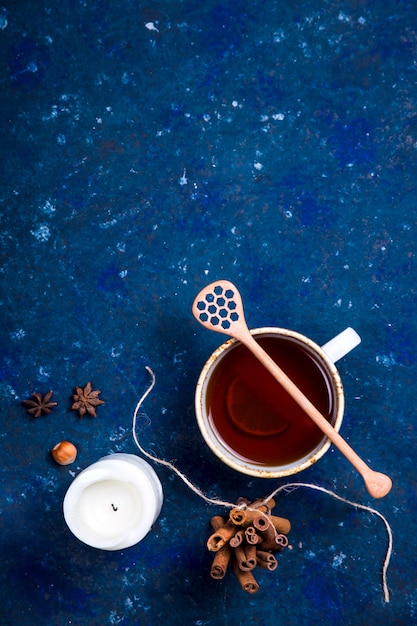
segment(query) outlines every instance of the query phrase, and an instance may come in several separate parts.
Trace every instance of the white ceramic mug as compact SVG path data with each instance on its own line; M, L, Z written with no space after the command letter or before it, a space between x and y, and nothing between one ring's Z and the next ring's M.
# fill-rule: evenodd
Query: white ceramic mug
M273 434L249 431L237 428L230 407L242 407L243 413L248 411L244 398L228 400L231 386L237 378L230 383L233 368L239 367L239 359L254 358L254 362L244 361L248 366L244 373L248 382L248 367L259 367L258 362L237 339L229 339L215 350L204 366L197 382L195 397L196 418L203 438L212 451L226 464L239 472L253 476L269 478L289 476L309 467L322 457L329 448L331 442L312 422L305 414L299 415L295 423L291 423L289 415L285 413L276 419L283 421L282 432L278 426ZM326 392L328 397L328 418L337 432L341 427L344 411L344 393L342 383L335 363L360 343L360 336L351 328L346 329L321 347L306 336L288 329L269 327L250 330L258 342L266 341L271 349L291 353L293 376L303 376L302 368L309 371L307 385L312 387L309 392L314 394L315 387L320 388L323 403ZM249 385L255 391L263 371L255 370ZM257 457L252 452L256 450L270 450L268 460L260 460L262 453ZM280 445L285 452L281 458L270 460ZM294 459L286 452L294 445ZM298 406L291 409L291 420L296 411L301 411ZM263 398L258 396L259 406L263 407ZM262 420L261 408L256 418ZM299 441L301 446L299 452L295 449ZM285 370L285 362L277 363ZM284 411L282 407L277 410Z

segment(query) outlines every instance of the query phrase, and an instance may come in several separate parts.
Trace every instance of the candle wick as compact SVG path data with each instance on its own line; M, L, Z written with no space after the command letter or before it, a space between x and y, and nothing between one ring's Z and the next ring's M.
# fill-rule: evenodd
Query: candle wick
M113 511L117 511L118 509L117 505L116 507L113 503L111 504Z

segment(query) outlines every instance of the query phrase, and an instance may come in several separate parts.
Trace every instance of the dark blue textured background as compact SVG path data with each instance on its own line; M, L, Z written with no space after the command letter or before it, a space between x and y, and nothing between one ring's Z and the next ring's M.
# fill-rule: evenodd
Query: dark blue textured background
M5 625L58 626L152 625L193 626L320 624L364 626L417 624L415 428L416 326L417 6L413 0L204 1L80 0L12 1L0 5L1 245L1 550L0 622ZM261 591L255 596L244 595L231 573L220 583L209 578L211 555L204 549L211 515L224 512L205 504L164 468L155 466L164 488L165 504L153 530L140 545L121 552L102 552L82 545L67 529L61 511L63 497L75 474L108 452L136 452L131 435L132 410L148 383L145 364L154 368L158 385L147 401L139 432L143 445L175 464L210 495L226 499L264 496L283 481L252 480L223 466L203 444L195 422L193 395L199 371L222 337L204 330L192 319L190 308L197 291L218 277L233 280L242 292L249 326L289 326L322 344L349 324L362 335L362 345L338 364L346 392L346 413L341 432L372 467L391 474L395 487L384 500L371 501L355 471L336 449L295 479L322 485L345 497L377 508L391 522L395 548L388 574L392 602L383 604L380 573L388 539L380 519L305 488L278 498L278 513L292 520L291 550L283 551L277 572L258 575ZM89 381L103 392L97 419L79 419L70 409L72 389ZM49 417L31 419L20 404L33 392L54 389L58 405ZM59 468L50 461L49 449L62 438L73 440L80 452L75 465Z

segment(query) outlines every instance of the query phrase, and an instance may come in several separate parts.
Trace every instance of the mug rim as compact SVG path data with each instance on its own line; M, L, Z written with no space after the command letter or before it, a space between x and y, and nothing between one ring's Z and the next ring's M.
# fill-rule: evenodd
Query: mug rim
M205 395L210 377L224 356L237 345L242 343L234 338L230 338L217 347L204 364L197 382L195 394L195 407L197 423L204 440L213 453L228 466L241 473L256 477L267 478L278 478L293 475L309 467L318 461L327 451L331 445L330 439L323 434L323 438L312 451L300 459L291 463L279 466L268 466L256 464L233 454L216 435L214 430L210 425L205 408ZM303 334L289 329L277 327L261 327L252 329L250 333L255 336L279 336L289 338L309 348L322 363L329 374L329 381L331 381L335 398L336 408L335 415L331 423L337 432L340 430L344 413L344 394L342 382L338 371L334 363L318 344Z

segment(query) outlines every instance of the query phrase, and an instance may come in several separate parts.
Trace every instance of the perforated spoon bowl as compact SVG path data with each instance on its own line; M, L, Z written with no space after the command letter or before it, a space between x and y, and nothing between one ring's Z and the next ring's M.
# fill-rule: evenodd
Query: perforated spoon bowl
M375 498L381 498L388 494L392 486L392 481L387 475L373 470L366 464L286 374L271 358L256 341L251 334L245 320L242 299L238 290L234 284L225 280L220 280L206 286L196 297L192 307L193 316L206 328L236 338L252 352L254 356L258 359L313 421L351 463L363 478L366 487L370 495Z

